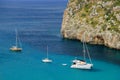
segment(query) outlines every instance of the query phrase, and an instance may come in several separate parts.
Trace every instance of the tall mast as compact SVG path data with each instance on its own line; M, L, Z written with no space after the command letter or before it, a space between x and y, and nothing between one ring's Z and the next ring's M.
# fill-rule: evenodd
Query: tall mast
M47 59L48 57L48 44L47 46Z
M18 46L18 42L17 39L18 41L18 36L17 29L15 29L16 33L16 47Z
M85 56L86 52L90 61L91 64L92 62L88 48L86 44L86 42L84 42L85 40L85 34L84 36L83 47L84 55L84 61L86 58L85 59L86 54Z
M92 64L92 62L89 51L87 45L85 44L88 56L89 59L91 64Z
M83 37L83 54L84 60L86 60L85 53L86 55L85 44L85 34Z

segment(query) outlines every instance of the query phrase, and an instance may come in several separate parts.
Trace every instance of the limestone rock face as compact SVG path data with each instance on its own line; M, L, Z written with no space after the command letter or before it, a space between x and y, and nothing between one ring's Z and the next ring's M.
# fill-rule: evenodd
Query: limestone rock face
M120 0L69 0L67 7L64 12L62 25L61 29L61 33L64 39L65 38L72 39L76 39L81 41L85 40L83 41L93 44L102 44L111 48L120 49Z

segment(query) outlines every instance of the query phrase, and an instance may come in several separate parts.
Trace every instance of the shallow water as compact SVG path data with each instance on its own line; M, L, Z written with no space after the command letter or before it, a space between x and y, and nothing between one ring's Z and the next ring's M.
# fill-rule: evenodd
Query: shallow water
M0 80L119 80L120 78L119 74L120 70L120 51L115 50L107 48L103 46L92 45L88 45L94 66L92 70L84 70L72 69L70 68L71 62L71 60L75 58L75 57L82 58L82 45L83 44L78 41L62 39L61 35L60 34L60 30L62 19L63 12L66 6L67 2L65 1L53 1L45 2L47 1L37 2L35 1L31 2L25 1L27 2L9 2L3 1L0 5L0 58ZM21 53L17 53L9 51L9 49L14 43L15 37L15 33L14 31L17 27L22 44L23 50ZM53 58L53 63L49 64L42 63L41 61L45 56L46 58L46 45L50 46L49 47L49 56L52 60ZM67 64L67 66L62 66L63 62Z

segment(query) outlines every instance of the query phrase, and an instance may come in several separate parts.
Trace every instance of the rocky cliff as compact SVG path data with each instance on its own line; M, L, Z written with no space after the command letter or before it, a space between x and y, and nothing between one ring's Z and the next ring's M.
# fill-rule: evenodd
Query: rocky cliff
M82 41L84 40L85 41L92 44L103 44L111 48L120 49L120 0L69 0L66 10L64 12L62 25L61 32L64 38L72 39L76 39Z

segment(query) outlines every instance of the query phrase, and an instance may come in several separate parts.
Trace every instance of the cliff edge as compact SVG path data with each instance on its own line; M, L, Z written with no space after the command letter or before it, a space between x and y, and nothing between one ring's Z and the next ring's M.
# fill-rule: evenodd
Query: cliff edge
M75 39L82 41L85 40L83 41L93 44L102 44L111 48L120 49L120 0L69 0L67 7L64 12L62 25L61 32L62 35L64 37L62 38Z

